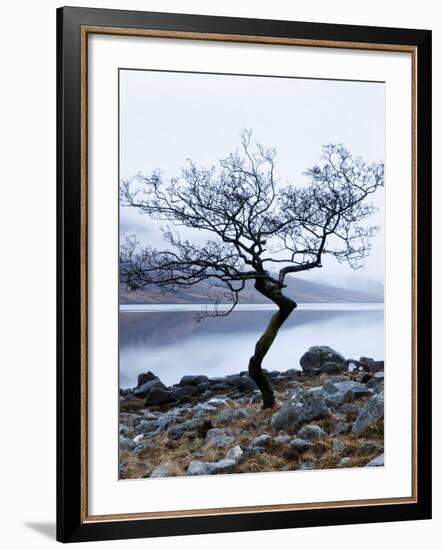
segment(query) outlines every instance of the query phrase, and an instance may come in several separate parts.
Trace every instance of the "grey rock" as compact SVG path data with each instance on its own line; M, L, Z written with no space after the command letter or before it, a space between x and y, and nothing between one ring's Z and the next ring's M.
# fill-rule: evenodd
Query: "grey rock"
M235 440L235 438L231 436L225 435L219 435L210 439L210 442L212 446L218 449L223 448L225 448L232 444Z
M332 361L326 361L320 368L320 373L323 374L339 374L347 371L347 365L343 363L339 363Z
M158 478L169 477L170 475L170 465L167 463L163 464L162 464L154 469L151 473L150 478Z
M237 464L241 462L242 461L244 457L244 453L242 449L238 444L237 446L236 446L229 450L225 457L226 459L230 459L234 460Z
M376 361L372 358L365 357L361 357L359 361L361 365L362 365L364 369L372 373L378 372L384 370L384 361Z
M345 445L342 441L338 439L334 439L333 442L333 450L338 454L339 454L343 453L345 449Z
M178 384L180 386L185 386L189 385L193 386L197 386L202 383L207 382L209 382L209 378L205 375L186 375L184 376L183 376Z
M217 383L213 385L212 384L211 388L213 391L214 392L218 391L219 392L227 392L232 388L229 386L230 385Z
M124 450L131 451L135 448L135 443L131 440L120 435L119 440L119 446L120 450Z
M351 459L348 457L343 457L339 462L337 466L341 468L341 467L345 467L350 463Z
M352 403L345 403L338 409L339 413L344 414L349 420L353 420L357 417L360 412L361 408L359 405Z
M153 389L159 389L166 390L166 386L158 379L154 379L154 380L149 381L136 388L133 392L135 396L139 398L143 398L146 397L149 392Z
M383 453L370 461L370 462L366 464L366 467L375 467L384 466L384 453Z
M206 403L209 405L213 407L218 408L227 404L227 400L219 398L212 398Z
M251 397L250 402L251 404L255 404L261 402L263 398L260 392L258 392Z
M177 440L181 438L186 432L196 432L195 435L202 437L206 437L208 431L213 427L211 421L203 417L204 418L193 418L184 422L174 425L167 430L168 435L169 439L173 440Z
M358 434L362 432L367 426L384 418L384 392L375 395L370 399L368 401L361 411L354 423L352 429L352 433Z
M227 424L239 419L245 418L250 415L247 410L239 408L240 409L225 409L219 412L216 418L216 422L220 425Z
M327 436L326 432L321 428L317 425L306 425L301 428L297 434L297 438L310 441L314 441Z
M329 410L322 396L313 394L305 394L299 402L297 398L285 402L280 409L272 416L271 423L272 430L278 431L283 430L289 433L295 433L303 423L321 419L329 415Z
M155 374L150 371L147 371L149 372L139 374L138 376L137 383L137 387L139 387L148 382L155 380L159 380L159 379Z
M145 449L153 447L153 445L152 441L146 438L144 438L141 442L137 444L133 451L133 455L137 456L142 453Z
M184 385L182 386L175 386L171 388L173 399L178 401L185 397L192 397L198 395L198 389L194 386L188 385Z
M299 438L295 438L288 444L288 448L292 450L303 452L309 449L314 445L311 441L307 441Z
M249 375L229 375L227 377L227 381L231 387L238 388L242 392L251 392L257 390L258 388L256 384Z
M330 362L342 363L345 359L340 353L327 346L314 346L309 348L307 352L304 353L300 360L300 364L303 371L308 373L315 369L320 369L325 362Z
M251 442L250 446L253 447L260 447L267 448L272 445L273 439L272 435L266 434L261 434L261 435L257 437Z
M341 382L337 382L331 384L337 389L335 390L343 393L348 391L352 391L355 396L358 397L369 395L372 393L366 385L358 382L350 381L345 381Z
M380 382L376 387L375 385L374 392L376 394L380 394L378 393L384 392L384 382Z
M198 392L202 394L208 390L211 389L211 385L208 380L207 382L202 382L197 385L197 388Z
M147 406L162 405L169 402L173 401L173 395L172 391L164 389L160 387L155 387L150 389L146 395L145 401L145 405ZM155 381L151 382L154 383Z
M377 442L373 441L368 441L362 445L360 449L362 453L367 454L375 452L380 453L378 454L383 453L384 449L383 445Z
M237 470L238 464L234 459L229 458L225 458L217 462L204 462L195 460L191 462L187 470L187 475L209 475L229 473L233 473Z
M343 422L344 421L339 421L334 427L332 431L331 432L331 436L334 436L347 433L351 431L352 425L351 423Z

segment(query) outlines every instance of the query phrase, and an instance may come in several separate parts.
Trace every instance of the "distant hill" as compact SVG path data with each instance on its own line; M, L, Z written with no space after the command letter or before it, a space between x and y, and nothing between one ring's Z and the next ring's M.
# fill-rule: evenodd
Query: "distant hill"
M174 292L151 285L139 290L131 292L126 289L124 285L120 285L120 304L165 304L210 303L217 297L222 304L230 302L224 295L224 288L212 286L207 282L202 282L187 288L181 288ZM382 303L385 299L381 292L369 293L306 281L289 275L285 281L287 285L285 293L299 303ZM268 300L255 290L252 282L248 281L247 285L240 295L239 303L268 303Z

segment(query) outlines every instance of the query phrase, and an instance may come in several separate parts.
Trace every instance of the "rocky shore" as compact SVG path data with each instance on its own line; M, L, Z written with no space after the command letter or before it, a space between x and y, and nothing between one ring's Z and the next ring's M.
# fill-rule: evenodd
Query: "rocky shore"
M194 475L384 466L384 363L370 358L346 359L338 352L326 346L317 346L309 349L300 360L301 369L267 372L278 402L274 409L262 409L260 392L247 372L208 379L204 374L184 376L178 383L168 387L152 371L140 374L135 389L120 389L120 425L119 470L121 479Z

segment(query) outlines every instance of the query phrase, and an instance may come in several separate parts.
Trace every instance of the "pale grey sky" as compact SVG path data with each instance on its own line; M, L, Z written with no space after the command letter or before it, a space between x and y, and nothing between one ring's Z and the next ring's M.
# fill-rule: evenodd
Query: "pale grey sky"
M303 170L319 162L322 144L342 142L354 155L360 155L367 161L385 161L385 87L383 83L377 83L261 77L158 72L152 71L120 70L120 178L129 178L138 172L149 173L158 168L167 176L177 176L188 158L210 167L240 145L239 133L243 128L252 129L254 140L277 150L276 174L282 184L289 182L296 185L305 181ZM370 222L381 225L381 230L374 240L371 256L367 259L365 269L356 272L332 259L324 262L324 269L307 272L303 278L337 284L349 284L350 278L367 276L383 283L384 271L384 190L379 190L374 201L380 209ZM130 209L122 207L121 212L121 236L135 233L141 242L161 246L158 224Z

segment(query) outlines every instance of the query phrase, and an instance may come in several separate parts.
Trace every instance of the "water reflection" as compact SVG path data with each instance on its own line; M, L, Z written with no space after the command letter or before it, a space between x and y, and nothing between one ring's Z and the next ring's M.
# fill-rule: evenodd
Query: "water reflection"
M209 376L220 376L245 370L256 341L260 336L272 314L272 311L235 311L226 317L205 318L198 323L195 312L190 311L170 312L125 312L120 314L120 386L125 388L135 386L138 373L151 370L169 385L175 383L185 374L205 374ZM295 311L280 331L263 365L270 370L282 370L299 367L299 357L312 345L328 345L336 349L348 358L366 356L384 359L384 310L371 310L357 311L353 310L347 311Z

